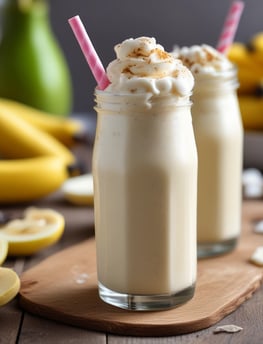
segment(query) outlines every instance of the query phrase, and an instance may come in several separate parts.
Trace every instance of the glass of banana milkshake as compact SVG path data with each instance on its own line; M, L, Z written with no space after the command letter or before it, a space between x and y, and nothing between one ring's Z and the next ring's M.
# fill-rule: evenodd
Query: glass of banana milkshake
M142 37L135 39L128 39L114 47L118 58L109 64L106 72L111 84L103 91L96 89L95 93L96 109L98 117L92 164L94 184L95 234L96 239L98 276L100 297L106 302L121 308L133 310L154 310L170 308L187 301L193 296L196 277L196 211L197 189L197 154L192 125L190 96L194 82L192 74L181 62L168 53L153 38Z
M225 56L208 45L195 46L175 49L174 56L181 59L184 64L191 70L195 78L195 85L192 98L193 102L192 113L194 130L198 153L198 188L197 225L198 257L205 257L224 253L232 250L235 246L240 235L241 223L241 203L242 197L241 193L242 187L241 181L243 149L243 131L236 91L238 84L235 68Z

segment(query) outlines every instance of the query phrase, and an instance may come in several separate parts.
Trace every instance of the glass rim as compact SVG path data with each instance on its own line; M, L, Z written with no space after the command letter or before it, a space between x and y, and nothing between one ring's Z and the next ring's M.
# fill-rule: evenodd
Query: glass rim
M192 71L195 81L204 80L213 80L217 78L222 79L237 78L237 75L238 69L234 64L231 68L224 70L218 70L212 71L205 73L199 73L201 72L193 73Z
M188 107L192 106L192 101L190 97L192 94L182 97L174 95L175 96L167 95L152 95L152 93L137 93L135 94L117 93L101 90L95 87L94 95L96 104L94 108L107 108L107 103L111 108L112 106L116 107L137 108L141 108L145 110L150 109L154 107L156 108L175 107Z

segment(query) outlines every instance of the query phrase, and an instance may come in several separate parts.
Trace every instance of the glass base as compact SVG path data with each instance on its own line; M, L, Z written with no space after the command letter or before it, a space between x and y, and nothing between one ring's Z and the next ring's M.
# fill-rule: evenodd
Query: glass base
M116 292L107 288L99 282L98 284L99 288L99 295L102 300L107 303L120 308L129 310L138 311L146 311L163 310L178 306L179 305L186 302L192 298L194 294L195 288L195 284L177 293L173 294L141 295L127 294Z
M197 254L198 258L204 258L211 257L224 254L229 252L233 250L236 247L238 239L234 237L234 239L227 240L222 242L210 243L202 244L198 243L197 248Z

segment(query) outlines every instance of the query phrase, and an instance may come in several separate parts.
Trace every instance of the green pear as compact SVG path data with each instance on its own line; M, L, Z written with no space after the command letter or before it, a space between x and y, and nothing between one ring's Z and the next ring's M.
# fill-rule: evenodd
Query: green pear
M53 114L64 116L70 113L72 102L72 90L69 69L62 51L52 31L49 19L48 5L45 0L6 0L2 10L3 23L2 34L2 38L0 44L0 97L9 98Z

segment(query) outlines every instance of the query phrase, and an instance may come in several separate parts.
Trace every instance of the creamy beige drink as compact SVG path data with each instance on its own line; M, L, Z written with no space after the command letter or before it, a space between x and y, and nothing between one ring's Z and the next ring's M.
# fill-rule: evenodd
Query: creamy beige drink
M96 91L96 96L98 119L93 158L93 170L95 197L95 225L99 290L101 298L107 302L123 308L142 310L161 309L171 307L186 301L193 296L196 277L196 224L197 156L192 126L189 97L193 86L193 77L180 61L175 59L151 38L142 37L127 40L115 47L117 58L107 67L107 73L111 83L105 91Z
M195 85L192 99L193 103L192 113L194 129L198 152L198 211L197 215L198 241L198 257L207 256L226 252L234 248L240 234L241 224L241 182L243 147L243 132L239 108L236 93L237 83L235 70L226 57L207 45L185 47L174 53L193 71L195 79Z

